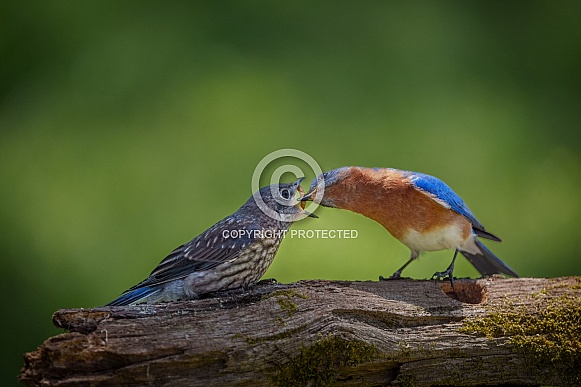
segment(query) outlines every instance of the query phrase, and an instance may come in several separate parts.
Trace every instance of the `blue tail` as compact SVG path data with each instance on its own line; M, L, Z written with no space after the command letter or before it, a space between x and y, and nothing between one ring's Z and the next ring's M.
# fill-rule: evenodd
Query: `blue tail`
M483 255L475 255L462 251L460 251L479 272L481 274L485 276L496 274L504 274L516 277L520 277L515 272L483 245L480 241L476 240L476 244L480 249Z
M151 287L145 286L125 293L121 295L121 296L105 305L106 306L124 306L133 304L138 302L160 291L160 287Z

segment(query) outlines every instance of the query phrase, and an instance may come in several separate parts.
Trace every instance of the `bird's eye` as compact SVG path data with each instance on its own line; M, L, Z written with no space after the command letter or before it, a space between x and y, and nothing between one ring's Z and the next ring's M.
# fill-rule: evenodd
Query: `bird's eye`
M284 189L280 191L281 196L285 199L290 199L291 195L289 190L288 189Z

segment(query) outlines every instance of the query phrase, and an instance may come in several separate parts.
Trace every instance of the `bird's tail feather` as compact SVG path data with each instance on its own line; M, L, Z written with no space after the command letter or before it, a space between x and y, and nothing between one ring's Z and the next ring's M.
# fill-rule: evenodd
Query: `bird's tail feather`
M498 242L501 242L501 239L495 235L482 229L479 229L473 228L474 233L475 233L480 237L484 238Z
M121 306L130 305L138 302L159 292L159 287L153 287L145 286L125 293L121 295L121 296L105 305L106 306Z
M515 272L489 250L480 241L476 240L475 242L481 251L483 255L475 255L464 251L460 251L478 271L483 275L504 274L516 277L520 277Z

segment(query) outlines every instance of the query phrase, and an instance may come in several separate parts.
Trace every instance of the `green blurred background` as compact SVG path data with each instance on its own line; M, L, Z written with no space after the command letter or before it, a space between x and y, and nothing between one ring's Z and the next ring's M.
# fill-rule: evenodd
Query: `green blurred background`
M51 326L51 313L59 308L101 306L146 276L166 254L238 208L251 195L250 180L256 164L269 153L280 148L297 148L313 156L324 170L348 165L385 166L420 171L440 177L459 193L486 227L503 238L503 244L487 244L522 276L580 275L578 226L581 215L581 1L530 1L256 2L121 2L117 1L53 2L10 1L0 4L0 183L2 327L0 385L15 384L24 351L34 350L45 338L61 332ZM299 229L357 229L360 237L352 240L287 238L267 275L285 283L310 278L368 280L391 274L407 259L409 252L375 222L346 211L318 209L319 219L307 219L293 226ZM422 279L448 266L452 251L427 254L405 271L406 275ZM463 258L457 265L456 276L477 276L477 272Z

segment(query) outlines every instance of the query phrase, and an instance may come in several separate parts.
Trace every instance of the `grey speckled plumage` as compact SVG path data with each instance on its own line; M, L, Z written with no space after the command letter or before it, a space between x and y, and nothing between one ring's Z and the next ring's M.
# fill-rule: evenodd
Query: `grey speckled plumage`
M107 304L107 306L129 305L141 303L153 304L161 302L194 299L205 293L252 286L261 278L271 264L285 234L293 222L308 214L297 205L296 193L300 186L301 179L294 183L282 184L265 187L255 194L235 213L223 219L189 242L176 248L155 268L148 278L124 292L120 297ZM262 198L263 204L281 216L272 218L260 208L255 199Z

